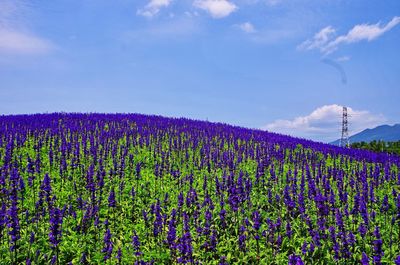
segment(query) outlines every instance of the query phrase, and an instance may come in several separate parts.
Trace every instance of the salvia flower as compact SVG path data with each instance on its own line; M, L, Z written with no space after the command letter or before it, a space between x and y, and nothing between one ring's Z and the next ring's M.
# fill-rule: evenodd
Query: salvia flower
M49 240L51 244L54 248L56 248L60 242L62 233L61 230L63 219L62 213L60 209L58 208L52 208L50 212L50 221L49 219L50 225Z
M294 254L293 254L289 256L289 260L288 265L304 265L304 263L301 258L301 257Z
M257 232L260 228L261 224L261 219L260 215L258 211L254 211L252 215L253 221L253 227Z
M112 207L116 207L115 192L114 188L112 188L109 195L108 200L108 206L114 208Z
M135 231L134 230L134 235L132 237L132 245L135 252L134 251L135 256L139 256L143 253L140 252L140 244L141 246L139 238Z
M385 213L389 210L388 195L385 195L382 201L381 210L380 208L381 212Z
M383 242L380 233L379 227L377 225L374 232L375 240L373 241L374 257L373 255L374 264L380 265L381 264L381 260L384 254L383 249L382 250Z
M245 252L246 248L246 234L245 236L246 229L242 224L239 230L239 249L244 252Z
M369 259L366 253L364 251L362 254L361 264L364 265L369 265Z
M394 262L395 262L395 265L400 265L400 255L398 256L397 257ZM399 175L400 177L400 174Z
M103 253L105 253L104 256L104 261L106 261L111 257L113 249L113 244L111 239L112 237L110 230L111 229L107 229L104 235L103 242L104 242L104 246L102 250Z

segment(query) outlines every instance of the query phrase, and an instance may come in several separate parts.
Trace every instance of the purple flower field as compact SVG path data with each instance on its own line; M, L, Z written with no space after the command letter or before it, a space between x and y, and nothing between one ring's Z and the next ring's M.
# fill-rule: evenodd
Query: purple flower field
M348 149L272 133L216 123L133 114L55 114L0 116L0 264L297 264L400 264L400 156Z

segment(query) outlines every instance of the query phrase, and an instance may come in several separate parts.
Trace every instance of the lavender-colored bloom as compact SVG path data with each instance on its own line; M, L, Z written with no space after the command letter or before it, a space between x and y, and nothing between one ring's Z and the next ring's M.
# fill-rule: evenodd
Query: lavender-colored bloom
M35 239L35 233L33 232L31 232L30 235L29 243L32 245L34 243Z
M117 252L117 256L116 257L120 265L122 257L122 252L121 247L119 247Z
M369 265L369 259L365 252L363 252L362 255L361 264L364 265Z
M52 265L56 264L57 260L57 256L55 255L53 255L53 256L50 263Z
M173 219L172 216L169 222L168 227L167 242L171 250L174 250L176 247L176 230L174 217Z
M108 206L111 207L116 207L115 192L114 188L112 188L109 195L108 200Z
M219 213L220 223L221 223L221 227L224 228L226 227L226 223L225 219L226 215L226 210L223 208L222 208Z
M148 220L148 212L147 214L146 210L143 209L142 211L142 215L144 220L147 226Z
M397 257L394 261L395 263L395 265L400 265L400 255L398 256ZM399 175L400 177L400 174ZM400 179L400 178L399 177L399 179Z
M386 213L389 209L388 197L389 196L385 195L382 202L381 209L380 208L381 212Z
M301 258L301 257L294 254L290 255L289 258L288 265L304 265L304 263Z
M135 252L135 256L139 256L143 253L140 252L140 244L141 246L139 238L134 230L134 235L132 237L132 245Z
M85 252L83 252L80 259L80 264L84 264L84 265L88 264L87 257L87 253Z
M63 219L62 213L59 208L52 208L50 212L50 221L49 219L50 225L49 240L52 246L52 247L56 248L60 242L62 233L61 230Z
M253 227L257 232L260 228L261 224L261 219L260 215L258 211L254 211L252 215L253 221Z
M162 216L161 213L160 201L158 199L157 202L154 208L154 212L155 218L153 224L153 233L154 237L156 237L162 232L163 222Z
M290 194L289 187L290 186L286 185L284 191L284 201L287 208L290 213L293 209L294 209L296 205L295 201L291 198Z
M17 242L20 238L20 225L18 215L18 209L17 196L15 186L12 190L11 197L11 207L8 209L7 214L7 226L9 230L8 234L10 235L10 240L11 238L10 245L10 251L15 251L16 244Z
M286 225L286 236L289 238L291 238L293 234L293 231L292 231L290 222L288 221Z
M182 208L182 207L184 203L184 197L182 192L180 192L180 194L178 196L178 208Z
M193 261L192 252L193 251L192 246L192 238L189 230L188 232L184 233L182 237L179 240L179 244L178 242L177 249L179 250L180 254L179 258L177 259L178 261L178 263L189 263Z
M225 256L221 256L220 259L219 265L228 265L230 264L226 261L226 257Z
M364 238L367 233L368 230L365 224L361 223L358 229L358 230L361 236Z
M304 240L302 247L302 254L305 255L307 254L308 250L308 243L305 241Z
M51 181L49 175L46 173L43 180L41 187L41 191L42 190L48 194L51 193L52 190L51 185Z
M214 251L216 250L217 242L217 232L214 228L212 231L212 233L210 239L209 249L210 251Z
M104 243L104 247L102 250L103 253L105 253L104 256L104 261L106 261L110 258L111 258L112 253L113 249L113 244L111 239L112 235L111 234L110 229L107 229L104 235L103 241Z
M373 241L374 257L373 255L374 264L380 265L381 264L381 260L384 254L383 249L382 250L383 242L380 233L379 227L377 225L374 232L375 240Z
M246 251L246 234L245 236L246 229L242 224L239 230L239 249L244 252Z

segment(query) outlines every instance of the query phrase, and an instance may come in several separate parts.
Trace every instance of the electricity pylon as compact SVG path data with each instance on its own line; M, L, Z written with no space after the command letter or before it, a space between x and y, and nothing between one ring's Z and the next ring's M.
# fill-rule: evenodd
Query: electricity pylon
M349 143L348 128L348 116L347 107L343 107L342 124L342 134L340 142L340 146L343 147L349 147Z

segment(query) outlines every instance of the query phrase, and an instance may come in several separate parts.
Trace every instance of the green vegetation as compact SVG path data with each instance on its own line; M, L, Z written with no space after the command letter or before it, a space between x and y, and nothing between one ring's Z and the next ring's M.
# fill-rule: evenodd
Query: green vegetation
M352 148L368 150L378 152L383 152L400 155L400 141L393 142L377 141L373 141L368 143L366 142L360 142L352 143L351 146Z

